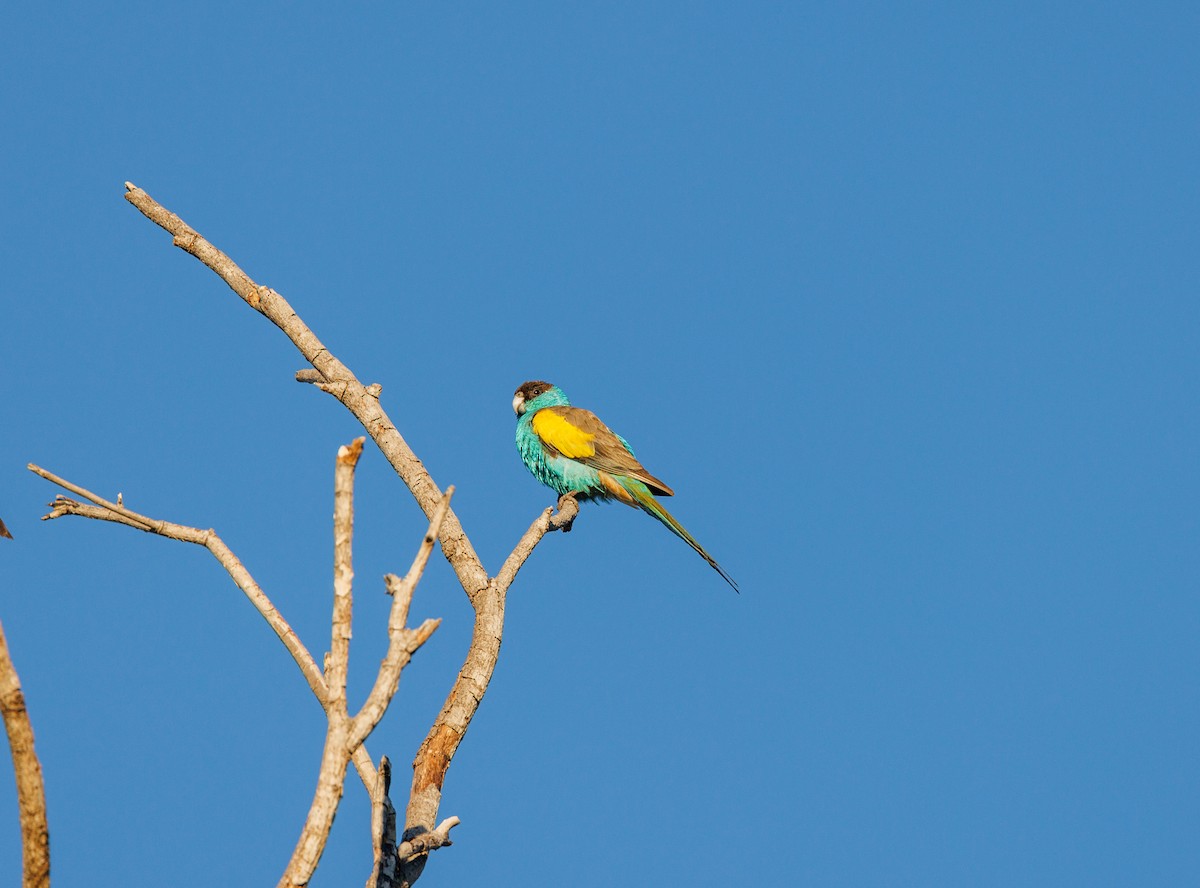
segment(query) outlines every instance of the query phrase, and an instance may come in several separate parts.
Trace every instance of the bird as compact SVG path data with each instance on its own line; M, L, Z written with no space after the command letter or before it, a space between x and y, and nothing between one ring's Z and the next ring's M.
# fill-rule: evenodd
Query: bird
M557 385L541 380L523 382L516 390L512 404L517 420L515 440L517 448L526 467L535 478L561 495L572 495L578 500L618 501L647 512L689 545L740 595L737 583L674 517L663 506L656 497L674 495L671 488L644 468L625 439L611 430L591 411L572 406L566 395Z
M12 536L2 520L0 520L0 537L12 539Z

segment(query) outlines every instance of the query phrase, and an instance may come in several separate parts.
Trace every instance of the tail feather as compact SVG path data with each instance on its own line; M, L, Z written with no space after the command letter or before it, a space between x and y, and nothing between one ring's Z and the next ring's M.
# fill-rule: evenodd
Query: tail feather
M645 485L634 479L622 479L622 486L632 497L634 501L631 505L636 505L657 519L676 535L687 543L740 595L740 590L736 582L675 518L658 502Z

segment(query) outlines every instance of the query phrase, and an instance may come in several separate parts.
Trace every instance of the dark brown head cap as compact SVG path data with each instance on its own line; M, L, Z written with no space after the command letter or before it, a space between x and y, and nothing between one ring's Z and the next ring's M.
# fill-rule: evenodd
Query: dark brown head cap
M515 395L519 395L525 401L531 400L546 391L554 387L552 383L539 380L525 382L516 390Z

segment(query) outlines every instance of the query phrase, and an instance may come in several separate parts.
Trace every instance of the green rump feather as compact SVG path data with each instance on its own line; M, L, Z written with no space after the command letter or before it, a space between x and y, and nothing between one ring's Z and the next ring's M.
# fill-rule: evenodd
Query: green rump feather
M651 493L645 485L634 479L618 478L622 485L634 498L641 509L654 517L695 550L736 592L740 593L737 583L719 564L666 509Z

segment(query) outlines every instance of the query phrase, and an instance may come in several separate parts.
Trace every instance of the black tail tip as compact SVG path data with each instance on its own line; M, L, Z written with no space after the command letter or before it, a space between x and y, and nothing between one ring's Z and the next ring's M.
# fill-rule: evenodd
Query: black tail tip
M740 595L740 589L737 583L724 569L714 562L712 566L719 574L731 587L736 593Z

